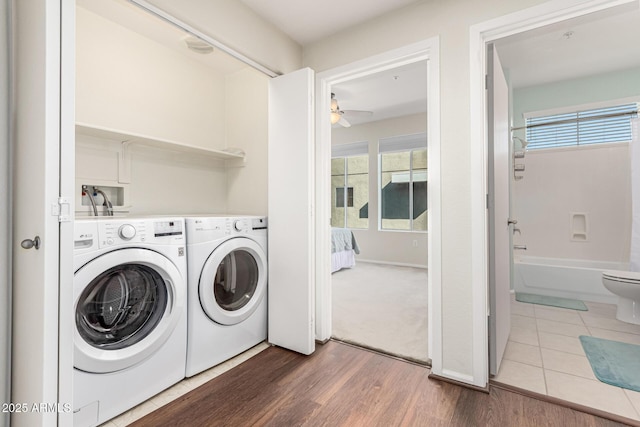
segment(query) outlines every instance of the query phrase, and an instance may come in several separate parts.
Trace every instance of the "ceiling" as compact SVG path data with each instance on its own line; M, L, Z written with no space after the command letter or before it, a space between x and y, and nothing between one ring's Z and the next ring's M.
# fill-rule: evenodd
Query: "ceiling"
M636 67L640 67L640 10L636 2L605 11L517 34L495 41L504 68L515 88ZM414 0L353 0L347 1L327 0L320 2L309 0L242 0L244 4L285 32L303 46L380 15L416 2ZM352 125L426 111L426 63L418 63L336 85L332 88L342 110L355 110L372 111L373 115L362 117L347 117ZM141 10L124 0L77 0L78 5L142 34L191 58L204 63L223 74L233 72L247 66L217 50L213 54L203 55L187 51L184 41L187 34Z
M536 29L498 40L495 44L503 67L509 76L512 86L516 88L633 68L640 67L640 10L637 3L633 3Z
M416 2L416 0L326 0L321 1L313 0L242 0L242 2L266 20L270 22L302 46L318 41L330 35L407 5Z
M421 61L335 85L331 89L338 101L340 109L346 112L344 116L350 124L354 125L417 113L426 112L427 102L427 61ZM348 110L363 110L372 112L370 116L350 115ZM340 128L339 124L333 127Z

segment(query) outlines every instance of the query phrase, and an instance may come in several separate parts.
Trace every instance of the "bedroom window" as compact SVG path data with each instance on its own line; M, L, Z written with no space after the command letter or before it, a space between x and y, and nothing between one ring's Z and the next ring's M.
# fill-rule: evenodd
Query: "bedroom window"
M345 199L346 201L346 207L353 207L353 187L346 187L347 193L345 198L345 187L341 187L336 189L336 207L340 207L345 208Z
M427 161L426 134L420 134L389 138L380 141L379 149L380 175L380 229L385 230L427 231Z
M529 117L525 116L527 149L538 149L588 145L601 143L618 142L626 142L631 140L631 118L637 117L638 107L637 102L603 108L592 109L549 115L537 115L533 112Z
M369 224L368 215L369 193L369 166L368 145L367 141L358 143L346 144L335 147L332 151L331 167L332 173L331 179L333 204L332 202L331 223L332 227L351 228L368 228Z

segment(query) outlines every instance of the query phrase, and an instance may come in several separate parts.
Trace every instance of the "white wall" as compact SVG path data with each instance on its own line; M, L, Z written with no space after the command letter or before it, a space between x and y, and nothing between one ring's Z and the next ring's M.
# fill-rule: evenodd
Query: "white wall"
M124 133L138 134L207 148L220 149L225 147L224 76L216 73L210 68L83 8L77 7L77 63L76 98L77 122L117 130Z
M267 161L268 139L268 77L252 69L247 69L226 76L225 110L226 114L226 143L228 147L240 147L246 152L246 159L243 167L236 167L229 165L227 171L228 181L227 188L228 212L235 214L267 215Z
M225 75L83 8L78 8L77 95L77 121L127 133L140 134L212 149L238 147L246 152L246 162L240 168L235 161L226 162L201 156L133 145L131 149L131 184L120 184L118 156L123 147L116 141L78 135L76 177L78 184L102 184L126 188L128 202L125 211L130 214L180 214L227 213L266 214L267 201L266 174L268 77L248 67L232 74ZM78 214L90 214L89 206L77 204Z
M353 142L369 141L369 230L352 229L362 252L356 258L371 261L400 264L406 264L427 267L427 233L419 232L380 231L377 216L379 199L378 178L378 141L382 138L426 132L426 114L416 114L414 115L368 123L347 128L336 128L332 130L332 144L336 145Z
M548 110L556 108L602 102L631 97L636 97L640 100L640 68L633 68L609 73L562 81L547 84L513 89L513 114L514 126L518 127L524 125L523 113ZM519 136L523 136L522 130Z
M473 177L470 172L470 80L469 29L471 25L542 3L542 0L520 0L512 1L490 0L481 2L428 0L414 3L406 7L327 38L305 48L302 62L318 71L326 70L415 42L438 36L440 41L441 127L442 217L442 302L443 370L459 378L474 378L473 356L479 349L474 349L472 308L473 293L471 267L472 202L471 185Z
M523 235L514 235L514 243L527 245L527 255L576 259L628 262L631 227L630 173L627 144L560 149L529 150L524 160L518 160L526 166L523 180L512 182L513 196L513 212ZM597 75L522 88L514 89L514 126L524 126L523 114L533 112L633 98L640 101L640 67ZM589 240L582 242L572 240L570 218L570 212L583 212L588 214ZM520 136L524 138L524 131L520 131Z
M514 235L514 244L527 246L526 255L559 258L628 262L631 227L630 175L627 143L603 144L578 148L535 150L528 151L525 158L526 168L524 179L513 182L513 215L517 220L521 235ZM571 231L581 230L570 222L571 213L586 213L588 219L586 240L582 241L580 235L575 239Z

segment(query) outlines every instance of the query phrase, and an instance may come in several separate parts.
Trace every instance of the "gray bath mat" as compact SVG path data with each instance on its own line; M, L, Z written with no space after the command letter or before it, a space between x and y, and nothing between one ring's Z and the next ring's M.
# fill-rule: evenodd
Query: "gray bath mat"
M520 302L550 306L571 309L573 310L588 311L588 309L582 301L564 298L524 293L516 292L516 300Z
M640 346L626 343L597 338L589 336L579 336L580 340L593 371L596 377L601 381L608 384L640 392Z

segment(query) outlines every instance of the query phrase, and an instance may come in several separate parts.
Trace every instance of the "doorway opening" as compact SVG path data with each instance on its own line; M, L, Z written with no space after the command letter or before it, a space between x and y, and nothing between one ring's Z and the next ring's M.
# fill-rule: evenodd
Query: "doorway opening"
M433 282L431 248L439 244L439 120L435 119L437 112L436 60L432 60L434 42L430 41L318 74L318 183L317 200L319 211L331 213L318 221L319 227L330 222L332 227L319 230L318 251L324 245L331 254L326 263L318 265L317 320L317 337L333 338L423 364L431 364L433 344L431 329ZM331 113L340 115L331 127ZM435 273L439 278L439 267L434 267Z
M632 343L640 342L640 327L616 321L614 299L602 285L598 266L594 283L588 285L582 277L578 286L572 286L570 276L557 285L548 281L552 276L544 277L545 286L538 286L533 278L527 274L535 263L538 276L544 273L543 264L572 267L571 261L596 264L628 262L630 211L628 141L614 141L604 136L583 145L566 141L538 143L527 124L533 119L636 103L640 100L640 62L634 60L640 55L633 44L617 43L620 31L627 35L636 31L639 10L637 4L612 4L598 9L569 14L560 20L556 18L534 29L525 25L523 31L485 40L496 45L508 85L509 125L507 166L511 187L503 217L518 222L509 228L510 254L516 262L510 262L511 292L527 292L583 300L589 311L577 311L516 302L512 295L503 311L503 322L511 323L500 367L491 380L632 419L640 419L631 391L603 384L597 380L579 336L593 337ZM595 58L589 52L597 48L602 54ZM497 283L490 282L491 291L498 290ZM500 313L501 308L494 306L491 313ZM494 345L490 342L490 352L497 353Z

